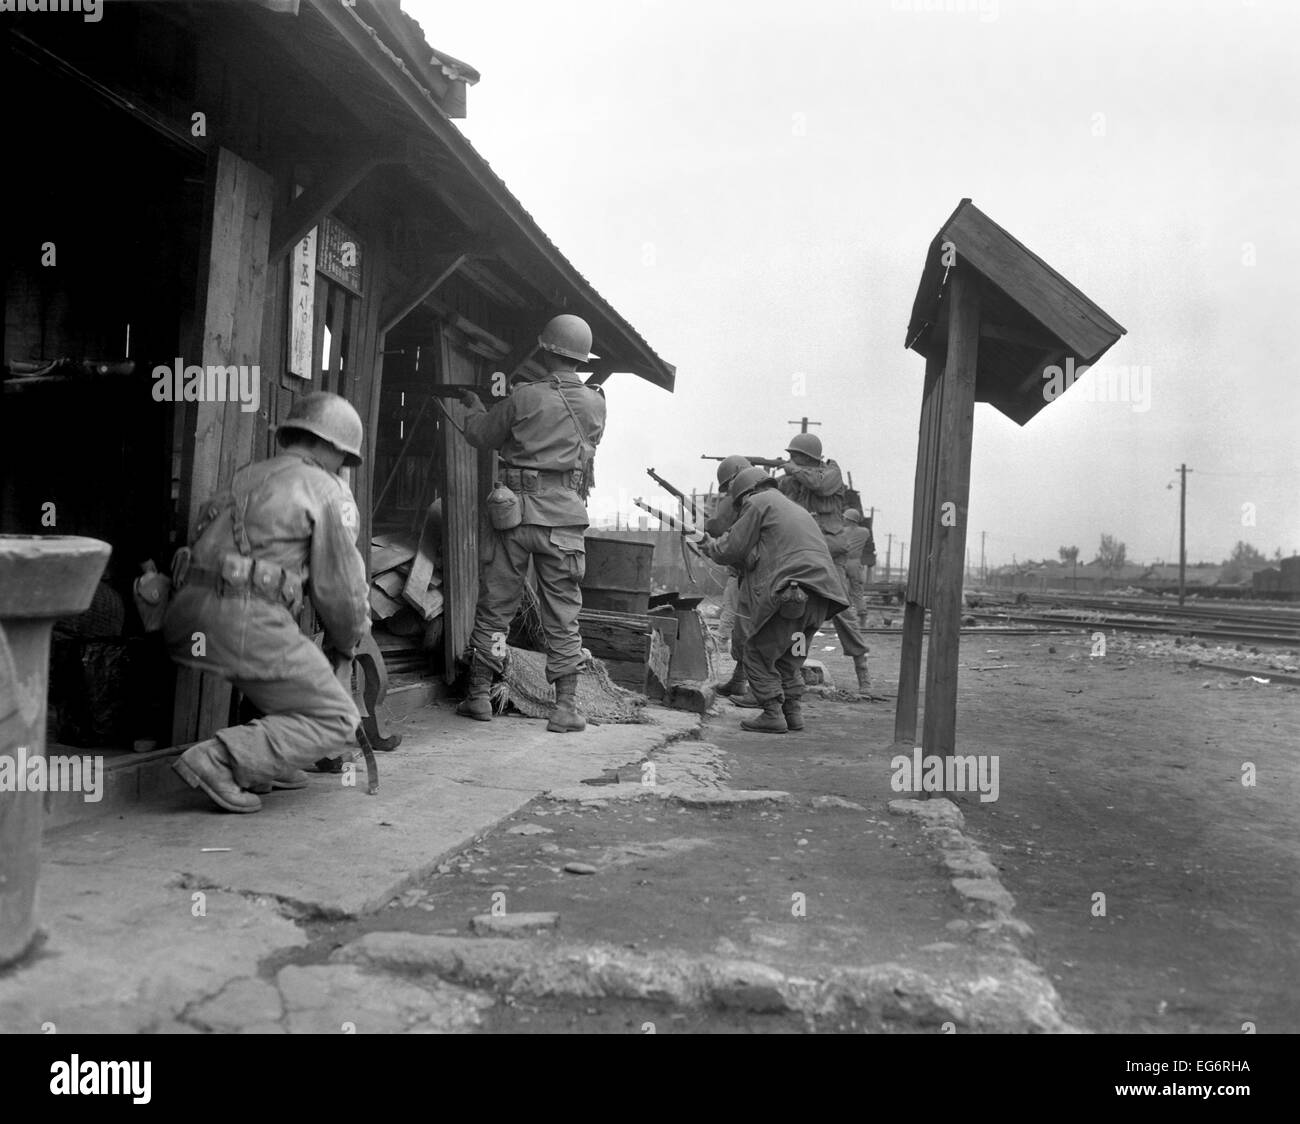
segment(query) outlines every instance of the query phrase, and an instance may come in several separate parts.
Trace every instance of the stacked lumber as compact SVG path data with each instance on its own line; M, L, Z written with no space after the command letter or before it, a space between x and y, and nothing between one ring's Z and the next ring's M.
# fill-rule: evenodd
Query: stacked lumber
M374 633L389 671L428 670L429 652L441 644L444 597L440 550L441 532L441 502L430 507L420 535L400 532L377 534L371 540L371 578L369 594Z

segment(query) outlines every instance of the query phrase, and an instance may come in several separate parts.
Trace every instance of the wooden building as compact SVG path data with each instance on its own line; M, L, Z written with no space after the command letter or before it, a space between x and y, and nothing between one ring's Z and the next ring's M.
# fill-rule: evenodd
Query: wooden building
M569 310L589 320L600 359L591 380L628 372L672 391L675 372L576 271L454 125L478 76L471 67L434 50L396 0L245 0L153 3L117 0L92 24L73 14L9 14L0 24L13 204L4 211L5 366L62 358L134 362L131 374L74 368L5 378L0 439L0 528L2 532L89 535L114 545L109 582L129 607L131 582L147 558L165 568L197 505L226 484L238 466L274 452L274 430L302 394L325 388L351 400L366 424L365 460L349 477L362 515L363 549L377 529L400 525L441 499L445 671L467 642L476 593L480 500L491 485L492 457L471 449L457 430L462 406L428 402L431 383L490 381L531 364L537 333L550 315ZM177 674L169 736L174 745L204 736L229 721L230 689L183 670ZM209 371L243 367L242 397L222 387ZM204 381L155 379L158 368L204 367ZM176 384L202 388L218 400L167 401Z

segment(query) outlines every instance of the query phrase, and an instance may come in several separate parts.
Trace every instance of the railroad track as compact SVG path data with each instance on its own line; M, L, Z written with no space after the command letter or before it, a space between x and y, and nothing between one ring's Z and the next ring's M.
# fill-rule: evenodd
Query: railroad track
M1137 613L1155 616L1220 621L1268 630L1275 629L1300 628L1300 609L1279 606L1275 609L1263 609L1256 606L1244 607L1222 602L1206 602L1178 605L1154 597L1106 598L1072 594L1028 594L1027 601L1034 605L1060 605L1094 609L1109 613ZM1004 602L1009 610L1012 602Z
M1069 616L1058 612L1046 613L982 609L967 611L968 616L998 623L1034 624L1047 627L1066 627L1084 630L1119 631L1182 636L1223 642L1290 647L1300 647L1300 624L1265 627L1244 623L1207 620L1197 623L1195 619L1162 620L1092 610L1085 615Z

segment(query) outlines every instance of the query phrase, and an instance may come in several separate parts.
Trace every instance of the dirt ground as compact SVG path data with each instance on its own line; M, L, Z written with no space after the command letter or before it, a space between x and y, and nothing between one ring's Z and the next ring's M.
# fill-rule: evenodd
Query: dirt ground
M990 854L1035 936L1026 950L1052 978L1075 1025L1097 1032L1273 1032L1300 1031L1300 826L1296 825L1299 688L1269 685L1188 668L1181 648L1111 637L1101 658L1086 633L1037 637L964 634L958 726L961 753L998 755L1000 792L995 803L958 795L971 838ZM376 916L316 926L313 945L292 959L317 960L361 932L380 928L459 935L502 894L510 912L558 910L562 939L755 958L785 969L894 960L930 970L965 947L952 931L959 905L912 824L886 814L890 784L898 640L872 635L874 683L887 700L870 704L807 699L808 731L782 736L744 733L736 709L722 703L702 734L728 755L731 787L783 789L792 799L779 805L705 809L641 800L586 807L541 799L444 866L441 872ZM654 1024L677 1031L784 1031L804 1029L790 1018L721 1012L706 1016L580 1002L497 1006L491 1030L629 1032ZM812 652L843 687L853 676L831 633ZM791 914L794 893L805 895L806 917ZM592 875L566 872L572 860L591 865ZM1242 786L1245 764L1254 765L1255 785ZM826 795L861 805L827 807Z
M1095 1032L1240 1032L1250 1023L1259 1034L1300 1031L1300 828L1296 815L1300 784L1300 687L1265 684L1187 667L1195 647L1150 659L1148 652L1171 646L1110 637L1105 657L1094 658L1087 636L1043 638L1010 637L963 643L963 665L1006 665L1003 670L963 673L958 727L962 751L1001 754L1001 793L997 803L960 800L969 833L981 841L1001 868L1003 884L1018 898L1017 914L1037 931L1037 956L1076 1018ZM1093 916L1096 893L1105 893L1106 916ZM1254 766L1254 786L1243 785L1243 766Z

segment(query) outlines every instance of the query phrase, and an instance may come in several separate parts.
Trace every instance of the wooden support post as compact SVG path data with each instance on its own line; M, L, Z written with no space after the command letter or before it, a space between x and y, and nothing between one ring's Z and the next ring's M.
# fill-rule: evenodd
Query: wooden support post
M466 253L441 254L433 260L428 271L408 288L385 299L379 317L380 331L386 334L391 329L454 274L467 259Z
M204 367L260 364L267 270L267 249L274 184L270 175L222 147L211 155L208 172L202 260L196 306L202 312L190 350ZM185 491L187 526L191 513L229 483L236 469L254 457L255 420L237 398L233 402L202 402L196 407L192 459ZM203 738L227 724L231 697L228 683L183 667L178 670L173 720L173 742L179 744Z
M269 260L273 262L284 256L326 215L345 199L369 172L381 163L398 161L390 153L368 152L349 158L330 161L330 172L282 208L277 208L270 231Z
M957 680L962 602L962 572L964 563L980 314L980 280L966 265L959 264L953 272L948 322L949 326L940 418L933 535L934 553L931 610L931 634L926 667L926 699L922 743L927 755L951 755L955 748Z
M929 554L930 527L935 506L933 490L938 454L938 426L942 403L945 354L937 347L927 358L918 440L912 525L912 551L915 580L908 580L904 615L894 741L910 748L915 745L925 612L931 601Z

